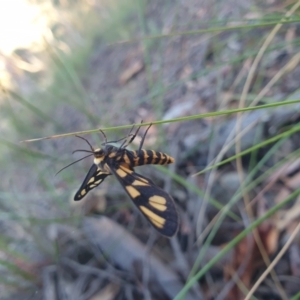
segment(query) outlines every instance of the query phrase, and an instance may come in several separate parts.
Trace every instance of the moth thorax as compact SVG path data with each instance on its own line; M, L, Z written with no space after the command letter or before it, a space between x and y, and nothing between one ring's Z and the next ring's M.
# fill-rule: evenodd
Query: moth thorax
M94 160L94 164L98 165L101 164L104 159L104 156L100 157L95 157Z

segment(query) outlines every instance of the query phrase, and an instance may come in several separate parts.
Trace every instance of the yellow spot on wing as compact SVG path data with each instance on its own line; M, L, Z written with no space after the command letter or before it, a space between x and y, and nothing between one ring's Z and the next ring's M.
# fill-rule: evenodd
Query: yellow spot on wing
M92 177L88 182L88 184L92 183L95 179L95 177Z
M142 181L148 184L146 185L149 185L149 182L145 179L140 177L139 180L140 181Z
M143 181L139 180L135 180L132 184L134 186L149 186L149 185L143 178Z
M151 202L154 202L161 205L165 205L167 201L165 198L160 196L155 195L149 198L150 203Z
M130 174L134 172L131 170L129 165L127 164L123 164L123 162L120 166L121 169L127 173L129 173Z
M83 189L80 194L82 195L80 196L84 196L86 194L86 190L84 189Z
M163 229L164 225L159 223L152 219L150 219L151 223L157 227L161 229L162 227Z
M155 202L149 201L149 204L153 207L160 211L165 211L167 208L165 205L159 204Z
M150 221L158 227L161 228L163 227L166 221L165 219L159 216L144 206L140 206L141 211L148 217Z
M122 168L118 168L116 171L116 172L119 176L123 178L127 176L127 174Z
M88 186L91 188L93 188L97 186L96 184L92 184Z
M103 180L99 180L94 183L96 185L101 184L99 183Z
M141 195L139 191L133 187L131 186L127 186L125 187L129 194L133 199Z

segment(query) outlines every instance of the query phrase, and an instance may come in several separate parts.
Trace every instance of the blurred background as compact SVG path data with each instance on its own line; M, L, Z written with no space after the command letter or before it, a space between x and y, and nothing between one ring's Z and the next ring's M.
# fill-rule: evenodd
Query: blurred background
M162 299L300 299L300 240L299 230L300 204L298 198L300 182L299 137L300 104L299 89L300 67L299 23L300 1L181 0L38 0L0 0L0 171L0 299L93 299ZM89 149L87 144L73 135L28 143L19 143L24 140L67 133L153 121L143 148L166 152L177 160L167 168L156 166L140 166L137 171L147 177L172 195L178 208L180 223L178 235L171 239L160 236L136 209L116 179L111 176L79 202L74 202L74 197L92 163L92 158L85 159L55 175L62 168L83 156L79 153L71 154L75 149ZM128 128L105 131L110 141L127 135ZM84 136L97 148L104 140L98 132ZM241 115L236 111L245 107L254 107ZM138 137L130 149L138 149ZM278 263L274 266L270 263L276 256ZM265 109L254 109L258 105L265 105ZM165 124L155 125L156 120ZM267 277L260 277L267 270Z

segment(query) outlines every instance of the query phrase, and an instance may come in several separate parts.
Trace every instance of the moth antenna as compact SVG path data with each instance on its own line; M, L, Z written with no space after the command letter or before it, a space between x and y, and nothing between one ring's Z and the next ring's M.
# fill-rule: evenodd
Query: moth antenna
M75 150L71 153L73 154L77 152L85 152L94 154L94 152L88 150L82 149L77 149L79 150Z
M82 158L71 163L64 167L55 174L55 177L57 175L62 171L72 165L90 156L94 154L93 153L91 154L90 154Z
M80 136L76 135L75 134L76 137L81 139L87 142L87 143L90 147L93 152L94 152L94 149L88 140Z

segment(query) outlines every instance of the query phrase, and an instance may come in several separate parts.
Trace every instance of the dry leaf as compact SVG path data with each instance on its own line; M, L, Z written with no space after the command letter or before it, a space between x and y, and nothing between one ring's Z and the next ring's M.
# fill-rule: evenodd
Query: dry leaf
M244 295L239 286L236 282L241 281L243 285L247 288L251 288L251 281L254 275L257 271L264 263L260 250L256 242L253 234L250 234L241 241L235 248L232 256L232 260L231 264L225 267L225 277L227 281L231 280L234 275L239 274L238 278L228 294L228 299L234 300L238 300L243 299ZM266 253L269 255L273 254L277 249L279 232L274 226L269 223L265 222L256 229L262 244L264 248Z
M121 84L123 85L129 81L132 77L136 75L143 70L144 65L142 61L140 60L136 60L123 72L121 74L119 79L120 83Z

